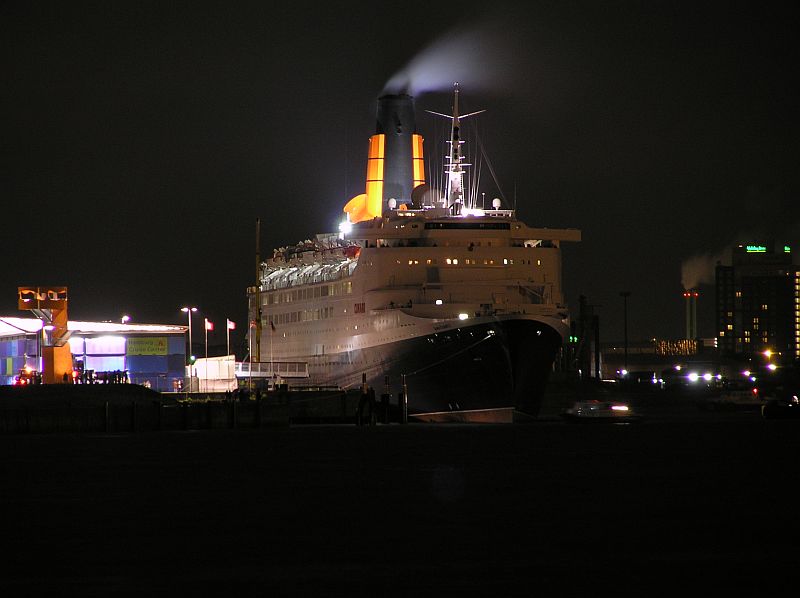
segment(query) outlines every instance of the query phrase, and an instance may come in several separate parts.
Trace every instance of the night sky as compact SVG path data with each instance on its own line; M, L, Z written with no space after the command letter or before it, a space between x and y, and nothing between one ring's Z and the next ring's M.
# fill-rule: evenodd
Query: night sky
M800 250L797 15L787 5L764 2L532 2L521 5L499 2L289 2L174 3L137 1L93 3L5 2L0 10L2 57L2 216L0 315L16 315L17 285L68 284L71 319L116 320L125 312L142 323L186 323L180 307L192 304L217 325L216 342L224 343L225 317L246 328L246 290L255 272L255 220L261 218L262 254L336 228L345 201L363 191L367 141L375 127L375 102L390 80L408 83L417 100L418 128L426 138L426 156L439 160L446 146L435 134L442 126L422 110L449 111L451 82L460 80L464 111L487 109L476 124L505 196L530 225L582 228L583 243L564 245L564 283L573 309L582 293L599 310L602 341L622 340L623 290L628 291L629 339L683 336L682 281L700 286L699 327L702 336L714 335L712 280L698 266L713 263L727 245L742 240L772 238ZM485 170L481 181L488 198L499 194Z

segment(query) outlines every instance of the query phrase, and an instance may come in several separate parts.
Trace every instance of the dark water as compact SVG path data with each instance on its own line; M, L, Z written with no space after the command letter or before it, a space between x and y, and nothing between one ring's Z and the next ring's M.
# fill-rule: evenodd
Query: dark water
M277 429L101 435L21 435L1 437L3 595L375 595L580 595L602 591L645 595L707 591L729 595L775 595L794 587L800 549L796 493L800 447L800 422L763 420L757 413L707 414L688 409L652 406L649 420L635 425L569 425L554 419L528 425L476 426L462 425L312 426Z

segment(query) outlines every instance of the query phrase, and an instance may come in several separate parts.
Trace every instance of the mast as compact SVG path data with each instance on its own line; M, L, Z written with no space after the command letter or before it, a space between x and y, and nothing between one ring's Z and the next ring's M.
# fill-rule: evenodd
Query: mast
M459 84L455 81L454 88L453 115L447 115L431 111L429 113L451 119L451 136L449 141L450 147L449 155L445 157L447 161L446 170L448 181L446 198L447 204L455 215L460 214L464 203L464 185L463 181L464 171L463 166L470 166L463 161L464 157L461 152L461 145L465 142L460 139L460 120L482 113L486 110L481 110L463 115L459 115Z
M261 295L260 266L261 261L260 256L260 218L256 218L256 238L255 289L255 308L254 312L255 318L255 332L256 336L255 343L255 361L260 363L260 345L262 329L261 314L262 309L261 302ZM253 355L251 355L251 369L252 367Z
M453 114L451 118L451 125L450 153L448 157L448 206L451 206L454 214L460 214L463 202L463 179L462 156L460 151L460 147L463 142L460 139L460 121L458 111L459 86L457 82L454 85L454 93Z

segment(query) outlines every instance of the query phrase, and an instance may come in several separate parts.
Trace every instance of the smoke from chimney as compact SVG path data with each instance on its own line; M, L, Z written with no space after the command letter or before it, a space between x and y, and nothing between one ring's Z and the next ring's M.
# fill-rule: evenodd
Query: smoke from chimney
M712 284L715 280L715 268L718 263L730 264L730 247L714 253L697 254L684 261L681 266L681 279L682 285L685 290L694 289L698 287L702 284Z

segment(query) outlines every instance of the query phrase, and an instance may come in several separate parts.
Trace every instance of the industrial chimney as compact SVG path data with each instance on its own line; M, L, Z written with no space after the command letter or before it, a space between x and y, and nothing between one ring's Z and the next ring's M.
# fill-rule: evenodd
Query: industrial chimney
M699 295L699 292L693 289L689 289L682 294L685 299L686 329L686 339L693 340L698 338L697 325L697 299Z

